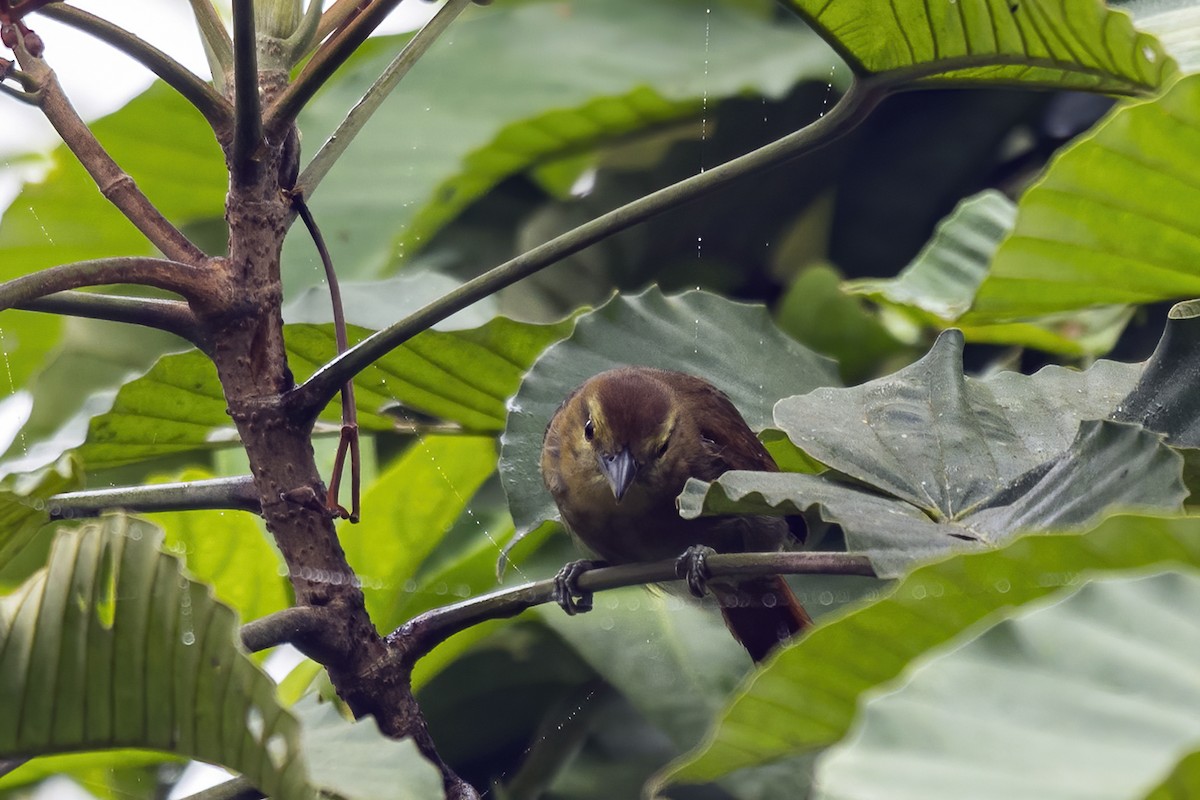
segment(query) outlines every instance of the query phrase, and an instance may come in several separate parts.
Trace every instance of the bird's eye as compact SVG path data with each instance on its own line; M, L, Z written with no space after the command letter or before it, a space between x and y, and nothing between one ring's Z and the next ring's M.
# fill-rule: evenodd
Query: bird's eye
M595 433L593 420L589 418L585 421L584 430L585 439L590 442L594 439Z

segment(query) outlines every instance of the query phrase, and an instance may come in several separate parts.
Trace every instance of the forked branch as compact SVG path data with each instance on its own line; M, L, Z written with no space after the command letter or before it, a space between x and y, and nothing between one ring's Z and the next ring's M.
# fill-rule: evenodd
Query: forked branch
M14 308L32 311L139 325L172 333L203 349L203 335L196 316L186 302L163 299L108 295L74 291L63 291L18 304Z

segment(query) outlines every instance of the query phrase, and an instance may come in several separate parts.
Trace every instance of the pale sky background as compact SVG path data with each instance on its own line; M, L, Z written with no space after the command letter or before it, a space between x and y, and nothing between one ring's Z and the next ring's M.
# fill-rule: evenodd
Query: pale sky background
M68 97L84 119L91 120L115 111L149 86L155 77L137 62L80 32L34 14L29 24L46 41L46 59L56 71ZM211 76L187 0L72 0L72 4L134 32L205 78ZM56 134L37 109L0 94L0 209L7 209L19 192L23 181L39 179L40 170L36 163L12 163L31 153L46 153L59 143ZM381 34L412 30L425 22L437 10L437 4L418 0L404 0L379 29ZM5 450L29 414L29 395L20 392L0 398L0 451ZM184 797L228 778L228 773L212 766L192 763L170 797ZM83 800L92 796L70 781L62 778L43 785L35 795L40 800ZM266 669L279 679L297 663L299 655L284 651L269 658ZM228 0L218 0L218 5L228 19Z

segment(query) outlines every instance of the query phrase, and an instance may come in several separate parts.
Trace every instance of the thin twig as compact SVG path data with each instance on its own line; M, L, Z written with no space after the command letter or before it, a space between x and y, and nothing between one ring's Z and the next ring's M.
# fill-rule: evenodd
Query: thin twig
M83 261L47 268L0 284L0 311L59 292L91 286L123 284L145 285L177 293L189 299L206 297L213 289L214 274L204 268L159 258L145 257L117 257Z
M372 0L372 2L329 39L321 45L297 78L279 96L267 110L264 121L264 125L269 135L273 137L293 123L300 110L402 0Z
M448 0L445 4L410 40L380 76L368 89L305 168L297 183L296 189L309 197L332 166L411 68L472 0Z
M189 0L199 29L213 75L214 82L218 89L223 91L227 81L233 70L232 40L215 8L210 0Z
M323 14L316 35L317 41L322 41L332 33L342 27L345 22L360 12L365 4L363 0L336 0Z
M333 470L327 491L326 506L329 511L356 524L360 517L360 464L359 457L357 411L355 402L353 381L347 381L341 388L341 401L342 423L338 448L335 456ZM348 340L344 309L339 283L328 248L322 234L301 193L294 191L292 195L293 205L302 220L316 247L323 266L330 294L335 334L336 350L339 355L348 350ZM342 473L348 450L351 460L351 479L352 487L351 510L347 511L338 503Z
M42 59L34 57L19 43L16 53L21 66L35 84L41 110L108 200L128 219L169 259L195 265L204 261L206 255L180 231L165 218L141 191L131 177L121 169L98 141L67 99L54 72Z
M233 0L233 36L235 101L234 125L235 129L232 150L231 178L236 184L248 185L254 181L260 164L259 153L263 138L262 118L260 105L253 0Z
M407 641L406 656L413 662L450 636L486 620L512 617L529 608L553 601L556 580L548 579L498 591L425 612L406 623L389 636L389 640L403 639ZM705 562L712 577L741 576L747 577L784 574L830 574L875 577L875 572L867 557L848 553L801 552L715 554ZM678 581L675 559L655 562L632 564L588 570L578 580L578 588L591 593L627 586Z
M221 131L231 123L233 111L231 105L208 84L165 53L132 33L101 18L75 7L56 3L40 9L42 15L84 31L114 47L142 64L174 89L198 110L215 131Z
M259 498L251 476L236 477L80 491L53 495L47 503L52 519L60 519L93 516L110 509L123 509L135 512L150 512L196 510L238 510L259 513Z
M590 245L656 215L724 187L728 183L822 147L856 127L886 94L868 81L856 83L829 113L802 129L754 151L631 202L555 238L471 280L391 326L372 335L317 370L306 382L290 393L298 411L315 418L345 382L412 337L467 306Z
M199 347L203 347L202 330L195 315L186 302L160 299L97 294L86 292L64 291L15 305L17 309L140 325L172 333Z

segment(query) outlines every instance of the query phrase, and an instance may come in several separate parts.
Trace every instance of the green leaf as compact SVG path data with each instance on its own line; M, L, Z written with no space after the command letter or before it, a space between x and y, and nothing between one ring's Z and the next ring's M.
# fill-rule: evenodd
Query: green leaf
M842 615L786 648L746 682L718 719L702 745L666 772L661 782L708 782L732 770L829 745L841 739L849 730L860 694L898 676L916 656L951 640L998 611L1041 599L1088 576L1118 573L1128 570L1186 564L1200 567L1200 518L1171 520L1123 516L1111 518L1087 534L1028 535L999 550L959 555L913 571L880 600Z
M1176 66L1152 36L1135 31L1128 16L1090 0L994 0L930 3L919 0L890 0L885 4L864 0L789 0L859 73L896 73L919 84L956 85L980 83L1035 85L1141 95L1158 88L1176 73Z
M1200 448L1200 408L1195 390L1197 375L1200 371L1200 303L1192 301L1178 304L1169 313L1165 330L1155 351L1147 362L1137 384L1119 406L1113 418L1138 423L1149 429L1164 434L1171 445L1184 448Z
M1157 100L1120 107L1090 133L1056 156L1042 178L1021 197L1015 229L999 248L989 274L980 287L973 310L962 319L968 325L1010 320L1060 311L1120 303L1143 303L1200 296L1200 185L1189 178L1200 170L1200 75L1182 78Z
M362 583L368 611L374 623L382 630L390 630L424 608L415 608L410 594L417 590L416 577L420 567L452 528L476 491L496 469L495 442L491 437L427 436L418 441L365 492L362 504L371 511L359 525L341 524L339 536L349 561ZM493 544L493 559L500 546Z
M356 399L361 429L393 431L398 423L388 412L399 406L401 416L408 417L406 409L436 416L479 432L499 431L504 424L506 399L515 392L525 369L546 346L568 334L574 322L570 320L548 325L534 325L497 317L478 328L458 331L428 330L378 360L355 379ZM229 445L238 442L215 371L208 358L196 350L162 358L146 374L121 388L110 410L92 420L86 441L77 452L90 469L99 469L167 455ZM290 365L300 381L336 353L333 325L295 324L284 326ZM371 331L349 325L348 334L352 344L366 337ZM340 404L335 400L322 416L326 420L340 420Z
M986 275L988 266L998 244L1012 229L1016 216L1016 206L1005 196L996 190L986 190L961 202L952 213L940 222L928 243L907 267L892 279L866 279L849 281L844 285L848 291L868 297L878 303L913 308L938 321L952 323L968 310L978 287Z
M542 438L551 415L571 390L593 375L618 365L639 364L693 373L710 381L728 395L753 429L761 429L770 424L770 410L777 398L838 382L831 363L779 332L763 308L737 303L697 290L666 298L656 287L637 296L618 296L599 309L580 317L572 336L547 349L528 372L511 404L501 449L500 474L518 533L525 533L556 514L552 499L543 487L539 469Z
M1185 610L1200 607L1200 575L1192 571L1089 582L1075 592L1035 609L1023 609L955 650L928 653L891 686L870 691L849 737L818 760L815 800L869 797L939 799L969 797L981 799L1136 798L1200 739L1200 718L1189 711L1200 706L1200 684L1195 679L1195 665L1200 658L1200 628Z
M1023 528L1080 525L1112 505L1176 509L1186 495L1181 479L1182 461L1155 433L1114 422L1079 422L1109 415L1136 379L1137 366L1101 361L1082 374L1051 366L1032 377L1005 372L981 381L962 375L962 336L953 330L942 335L926 357L895 374L851 389L824 389L779 401L775 408L776 422L796 444L833 471L820 475L731 471L712 483L690 481L679 501L684 517L728 513L798 514L816 506L824 520L841 525L850 551L868 554L879 576L898 576L913 563L975 544L995 545Z
M673 120L696 118L718 100L748 92L779 98L801 79L824 80L834 59L822 42L797 25L776 23L723 2L700 6L685 0L585 0L571 3L569 14L553 3L498 4L456 24L422 59L330 173L310 202L340 267L359 277L373 277L390 260L401 260L426 243L441 226L505 178ZM404 37L372 39L303 113L299 122L306 141L323 142L356 99L399 50ZM310 245L297 237L284 248L288 269L296 274L310 274L314 260Z
M330 793L348 800L424 800L442 795L443 785L440 773L422 757L411 739L397 741L383 736L372 716L356 722L343 718L334 703L321 702L311 695L298 702L292 709L302 725L302 741L314 782Z
M1132 15L1136 26L1141 30L1156 36L1169 55L1175 59L1183 73L1190 74L1200 69L1200 8L1189 0L1115 0L1110 4Z
M0 489L0 585L12 581L15 576L11 574L9 568L19 553L27 547L40 528L50 521L51 507L50 498L56 494L78 488L82 482L77 463L71 459L64 459L54 466L36 473L20 476L10 480L7 487Z
M224 162L210 129L186 101L159 82L119 111L89 125L97 138L163 214L179 225L198 218L221 217L228 183ZM85 259L153 253L145 239L101 194L88 174L63 145L52 154L52 168L44 181L28 184L5 212L0 226L0 280L7 280L48 267ZM0 345L7 357L14 389L26 386L31 376L41 369L64 333L64 319L55 315L6 311ZM80 400L94 388L112 383L101 382L75 387ZM148 135L147 131L171 132L167 135Z
M238 644L235 613L213 599L206 587L185 577L178 560L157 550L162 535L149 524L116 515L77 529L59 532L47 567L0 601L0 705L11 712L0 717L0 757L126 747L158 749L230 767L267 794L283 798L312 797L317 793L307 782L296 721L274 698L274 684L257 669Z
M874 315L866 310L861 300L848 296L842 291L840 274L830 266L816 265L807 268L793 281L775 311L776 322L782 330L817 352L834 358L838 363L842 378L848 382L857 382L877 373L878 365L886 359L902 358L908 351L903 344L890 334Z
M900 576L914 564L957 550L1000 544L1023 529L1083 527L1110 509L1178 510L1188 493L1182 482L1183 458L1161 441L1161 436L1135 426L1105 421L1084 421L1073 445L1061 456L1036 467L977 502L947 516L913 501L881 494L874 487L845 483L829 475L729 471L712 483L690 479L680 498L680 514L686 518L715 514L801 514L815 507L822 519L842 527L848 551L868 556L878 576L888 578ZM967 484L958 484L959 473L970 472L970 462L952 456L942 472L931 474L921 483L948 489L953 493L970 487L971 475L961 475Z
M1145 800L1193 800L1200 796L1200 750L1195 750L1179 762L1171 773L1157 786L1144 796Z
M247 512L224 510L193 510L189 511L152 514L148 517L165 531L164 549L182 558L189 573L212 588L217 599L233 608L242 620L254 620L291 605L291 593L285 564L259 518ZM213 474L200 470L188 470L172 480L188 481L212 478Z
M964 200L939 224L928 244L900 274L891 279L870 279L850 281L844 285L852 293L861 294L904 315L917 324L939 330L955 324L967 313L1001 242L1012 231L1016 218L1016 206L998 191L988 190ZM1024 322L960 327L971 342L1023 345L1071 356L1099 354L1110 350L1132 312L1120 305L1037 318Z

